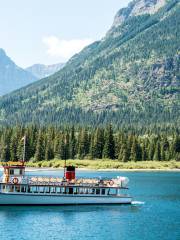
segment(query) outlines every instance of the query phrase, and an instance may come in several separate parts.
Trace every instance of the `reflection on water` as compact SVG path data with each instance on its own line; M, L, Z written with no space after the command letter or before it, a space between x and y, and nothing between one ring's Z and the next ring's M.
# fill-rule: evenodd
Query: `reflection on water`
M32 212L49 213L47 212L56 213L71 213L78 213L82 212L86 213L91 212L99 212L107 211L119 213L126 212L131 212L140 211L141 207L139 203L134 203L131 205L86 205L82 206L78 205L73 206L67 205L69 206L0 206L0 216L5 213L10 214L11 214L14 212L17 214L22 214L22 212L30 213Z

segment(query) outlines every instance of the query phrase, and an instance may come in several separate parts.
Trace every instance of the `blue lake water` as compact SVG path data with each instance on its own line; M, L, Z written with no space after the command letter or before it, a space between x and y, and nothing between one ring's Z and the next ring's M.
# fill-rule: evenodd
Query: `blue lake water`
M77 175L83 177L115 177L120 175L129 177L130 181L129 187L130 187L129 193L133 196L136 203L132 205L76 206L63 206L47 207L0 207L0 239L3 240L59 240L63 239L70 240L90 240L94 239L99 240L154 240L158 239L165 240L180 240L180 173L173 172L102 172L78 171ZM62 176L62 171L51 171L49 172L34 172L29 174L40 175Z

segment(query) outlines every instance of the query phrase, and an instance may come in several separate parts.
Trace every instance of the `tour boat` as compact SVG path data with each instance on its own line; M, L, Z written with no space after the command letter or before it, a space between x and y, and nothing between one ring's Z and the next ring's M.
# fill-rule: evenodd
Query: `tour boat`
M95 178L91 179L83 178L76 178L75 167L73 166L66 166L66 162L65 160L64 173L63 177L31 176L25 176L25 158L26 136L23 137L24 143L23 160L18 162L5 162L3 165L4 170L3 175L0 180L0 205L56 205L101 204L131 204L132 199L126 192L128 188L127 185L129 181L127 177L118 177L115 179L107 179Z
M25 163L21 162L17 163L11 162L3 164L4 171L3 175L0 181L0 205L62 205L95 204L131 204L132 198L124 192L129 188L127 186L128 182L128 178L122 177L118 177L115 179L106 179L96 178L92 179L88 178L76 178L75 170L75 166L65 166L64 173L64 177L30 176L25 176Z

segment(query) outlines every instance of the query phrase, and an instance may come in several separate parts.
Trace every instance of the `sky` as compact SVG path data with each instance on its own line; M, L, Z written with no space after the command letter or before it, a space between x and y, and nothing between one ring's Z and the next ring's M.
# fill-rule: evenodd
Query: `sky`
M91 43L102 38L111 26L116 12L121 8L126 6L131 0L0 0L0 27L1 31L0 42L0 48L4 49L9 57L20 67L27 67L36 63L47 64L52 64L61 62L65 62L73 55L78 52Z

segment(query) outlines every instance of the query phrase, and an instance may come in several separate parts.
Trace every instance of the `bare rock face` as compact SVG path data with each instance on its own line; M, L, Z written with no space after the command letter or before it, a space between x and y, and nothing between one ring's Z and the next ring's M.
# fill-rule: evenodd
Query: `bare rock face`
M127 8L124 8L122 9L116 14L112 28L115 28L119 26L126 20L130 17L132 16L136 16L144 14L152 14L156 13L159 9L165 5L167 1L165 0L135 0L129 4Z
M135 16L143 14L152 14L156 13L159 9L165 5L166 1L167 0L142 0L138 1L136 5L134 7L130 15L133 16Z

